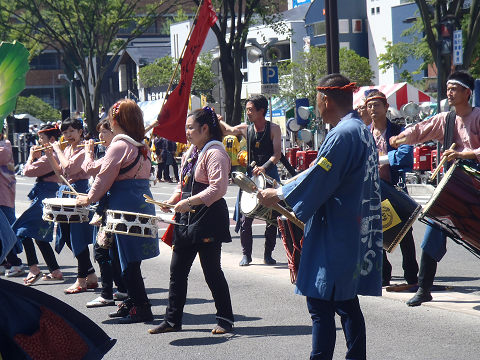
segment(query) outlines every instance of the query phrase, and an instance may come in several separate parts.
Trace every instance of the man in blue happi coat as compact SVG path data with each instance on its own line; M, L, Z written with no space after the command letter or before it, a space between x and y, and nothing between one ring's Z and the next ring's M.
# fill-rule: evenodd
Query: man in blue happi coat
M318 153L316 164L303 173L298 179L278 189L266 189L259 193L260 202L267 206L282 199L292 208L296 216L305 223L303 247L295 293L306 296L308 309L313 322L311 359L332 359L334 350L336 332L334 313L339 314L347 343L346 359L366 359L365 323L357 295L381 296L382 248L382 231L377 150L372 135L352 108L354 84L340 74L331 74L321 79L317 88L317 108L324 122L334 127L328 134Z

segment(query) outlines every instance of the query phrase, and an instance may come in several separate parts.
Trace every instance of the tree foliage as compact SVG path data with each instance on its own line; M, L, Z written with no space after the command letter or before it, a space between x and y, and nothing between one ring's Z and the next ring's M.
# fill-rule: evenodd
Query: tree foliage
M255 24L263 23L275 26L277 32L282 32L283 28L279 11L279 7L282 1L278 0L263 1L259 0L212 0L212 3L217 12L218 20L212 29L217 38L220 54L219 58L225 95L225 120L230 124L238 124L241 120L243 110L241 100L241 96L243 76L241 71L242 59L249 27ZM199 5L200 0L192 0L195 4Z
M79 92L84 106L84 110L89 128L94 129L98 118L98 112L102 79L110 65L116 60L115 56L125 49L129 42L142 34L161 16L170 9L172 3L161 0L147 2L138 0L0 0L0 33L7 33L21 41L34 53L47 48L54 48L61 54L68 76L72 79L74 73L79 82ZM117 36L120 32L124 32L121 38Z
M309 52L300 52L298 62L290 62L284 63L279 67L280 75L280 97L286 99L289 104L293 103L296 98L308 98L311 104L315 104L316 94L316 87L319 79L328 74L327 67L326 47L311 47ZM364 58L360 56L352 50L341 48L339 53L340 71L352 81L357 82L357 86L371 85L374 74L370 67L368 59Z
M27 113L45 122L48 121L57 121L61 119L61 114L58 110L53 108L53 107L34 95L30 95L29 97L18 97L17 102L15 113L20 114Z
M464 56L462 65L456 66L457 69L468 69L473 65L472 73L480 72L476 60L473 64L471 60L479 58L479 50L478 42L480 35L480 0L414 0L418 8L419 18L405 34L417 34L411 43L400 42L395 44L388 44L386 53L382 54L379 58L382 63L381 68L386 69L396 66L400 69L406 63L408 55L424 60L419 70L425 69L428 64L435 63L436 67L440 69L441 84L443 84L443 88L438 90L443 98L446 94L446 88L445 81L452 68L452 57L448 55L439 57L437 55L438 23L448 20L455 22L457 28L461 28L463 33Z
M162 58L156 59L154 63L142 67L139 72L139 79L143 87L153 87L157 86L168 85L174 72L177 61L169 55ZM195 69L191 90L192 94L197 95L203 94L210 97L209 102L211 99L211 91L215 85L215 75L211 69L211 65L213 57L212 53L204 53L199 56ZM178 68L174 81L175 84L178 84L180 77L180 68Z

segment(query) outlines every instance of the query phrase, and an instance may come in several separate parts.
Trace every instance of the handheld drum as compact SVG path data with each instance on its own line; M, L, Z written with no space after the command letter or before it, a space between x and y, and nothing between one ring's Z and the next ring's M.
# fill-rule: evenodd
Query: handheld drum
M143 237L150 237L154 238L157 237L158 231L158 223L161 222L175 224L175 222L147 214L146 214L115 210L106 210L107 215L106 219L105 232L110 233Z
M431 198L425 206L420 220L427 223L427 219L434 225L442 230L451 238L468 249L476 256L480 258L480 242L479 238L480 230L480 168L479 164L471 161L461 160L457 160L450 168L441 181L433 193Z
M420 214L422 207L418 204L407 194L401 190L399 190L382 180L380 180L381 194L382 201L381 205L382 211L383 243L383 247L387 252L391 253L402 240L405 235L410 229L417 218Z
M76 198L47 198L42 201L43 207L43 212L42 219L46 221L52 222L63 223L80 223L89 221L89 211L86 207L76 206Z
M246 216L250 218L255 218L267 221L267 222L272 224L276 224L275 220L272 217L272 209L265 207L260 204L256 194L256 192L252 192L242 191L240 197L240 211ZM266 180L262 173L258 176L253 176L252 180L257 189L262 189L266 188Z

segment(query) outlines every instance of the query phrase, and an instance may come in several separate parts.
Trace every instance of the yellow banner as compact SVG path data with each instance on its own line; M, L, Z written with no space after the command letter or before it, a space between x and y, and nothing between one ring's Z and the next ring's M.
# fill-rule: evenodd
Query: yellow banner
M397 225L401 223L401 219L399 217L397 213L388 199L385 200L381 202L382 220L382 224L383 232L384 232Z

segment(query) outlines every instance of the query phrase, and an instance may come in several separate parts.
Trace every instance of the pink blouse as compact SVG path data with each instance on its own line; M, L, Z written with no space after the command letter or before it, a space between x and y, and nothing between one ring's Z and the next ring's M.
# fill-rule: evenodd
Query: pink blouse
M149 179L150 175L151 163L149 157L149 153L146 159L141 155L137 164L130 170L123 174L119 174L120 169L129 166L136 159L139 150L138 147L122 139L115 139L108 148L105 155L101 160L101 167L87 196L92 204L100 200L110 188L115 181L131 179Z
M83 171L84 171L90 176L91 176L95 177L98 173L100 170L102 163L103 158L101 158L96 160L93 158L93 154L89 152L85 152L85 158L81 166Z
M231 163L230 159L223 145L214 144L209 148L206 151L198 161L195 169L195 173L194 177L197 182L208 184L207 188L197 194L206 206L211 206L216 201L222 198L226 194L228 186ZM182 159L182 170L185 160L185 155ZM180 184L176 190L180 192Z
M456 130L453 136L453 142L456 144L455 151L459 152L468 151L473 151L480 163L480 108L475 107L469 115L463 118L457 115L456 118ZM402 132L406 137L406 143L411 144L422 143L431 140L437 140L443 143L444 137L444 129L446 120L447 112L443 112L427 120L425 120L413 126L408 128Z
M23 170L24 175L28 177L37 177L42 176L49 173L53 171L52 167L50 164L46 155L44 155L31 163L27 162ZM57 175L54 174L43 179L43 181L50 182L61 182ZM56 158L55 154L54 155Z
M73 150L71 144L65 148L64 152L65 156L68 160L68 164L65 168L60 164L61 169L62 167L63 176L71 183L84 179L88 179L89 177L85 171L81 167L85 157L85 153L84 148L80 147L76 147Z
M15 187L16 185L15 170L13 158L12 148L11 144L9 140L5 139L5 140L0 141L0 206L4 206L14 208L15 204Z

